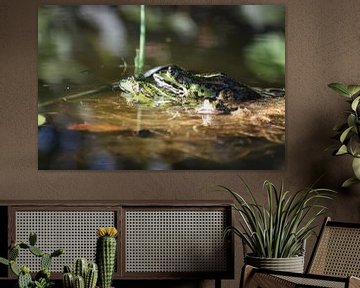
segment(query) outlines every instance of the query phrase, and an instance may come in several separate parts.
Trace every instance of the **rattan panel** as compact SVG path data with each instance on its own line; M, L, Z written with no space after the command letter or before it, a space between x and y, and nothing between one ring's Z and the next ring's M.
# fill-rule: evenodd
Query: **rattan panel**
M276 278L280 278L291 282L292 283L297 284L293 286L296 287L318 287L325 288L323 287L330 288L346 288L345 281L341 282L338 281L326 280L318 278L305 278L293 276L281 276L277 275Z
M54 272L62 272L64 265L71 265L77 257L85 257L89 260L95 260L96 234L96 228L104 226L115 226L115 211L16 211L16 240L27 242L30 231L35 231L38 236L38 246L45 252L51 253L56 249L61 248L65 248L65 253L53 261L50 271ZM21 251L18 258L18 262L28 265L32 271L38 271L40 267L39 262L39 258L34 256L27 251Z
M226 271L226 251L223 237L223 233L226 223L225 215L224 211L211 211L199 210L195 211L183 210L141 210L137 211L126 211L125 216L126 225L125 230L125 249L126 253L125 268L125 272L199 272L221 272Z
M353 276L360 277L360 229L349 228L345 227L326 227L323 233L323 237L318 249L314 262L310 270L311 273L335 276Z

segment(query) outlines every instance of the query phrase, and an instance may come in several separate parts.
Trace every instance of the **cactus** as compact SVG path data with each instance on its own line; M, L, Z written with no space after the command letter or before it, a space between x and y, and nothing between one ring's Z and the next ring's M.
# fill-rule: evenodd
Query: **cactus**
M10 267L12 271L15 275L19 276L20 272L21 272L20 268L19 268L14 260L11 260L9 263Z
M62 249L59 249L55 250L55 251L51 253L51 257L57 257L64 253L64 250Z
M35 275L35 280L40 281L42 279L43 279L49 280L51 274L48 268L45 268L41 270Z
M96 286L98 275L98 269L96 263L92 263L87 264L88 262L86 258L77 258L74 264L74 270L72 274L71 270L69 266L64 266L63 279L63 284L64 288L76 288L80 287L85 288L95 288Z
M8 251L8 254L9 260L13 260L15 261L19 254L19 247L17 244L16 246Z
M7 259L2 257L0 257L0 263L8 266L10 263L11 262Z
M35 246L37 241L37 237L36 233L32 232L31 232L29 236L29 243L31 246Z
M50 254L46 253L44 253L41 258L41 264L40 262L41 269L47 268L48 269L49 269L51 264L52 258Z
M32 283L32 279L30 273L28 272L21 271L19 275L18 282L18 284L19 288L28 288L31 283Z
M97 239L96 254L96 259L99 271L99 283L100 288L110 288L112 279L112 276L114 269L116 254L116 239L117 231L115 227L109 227L105 228L97 228L97 235L100 237Z
M63 283L63 287L66 288L73 288L74 286L74 277L72 273L64 273L62 279Z
M73 286L75 288L85 288L85 285L84 280L82 276L77 275L77 276L74 277Z
M59 256L63 253L63 249L59 249L50 254L49 253L45 253L39 248L35 246L37 237L35 233L30 233L29 240L29 244L23 242L17 243L15 241L11 241L8 253L8 259L0 257L0 263L9 266L12 271L18 278L18 284L19 288L39 287L51 287L52 282L50 280L50 273L49 268L53 257ZM25 266L19 267L16 262L20 249L28 250L29 252L38 257L41 257L41 264L40 262L41 270L35 275L35 281L32 280L29 267Z
M43 256L44 253L40 250L41 249L35 246L30 245L29 248L28 248L31 253L36 256L39 257Z
M98 267L96 263L89 263L85 278L85 288L95 288L96 286L97 281L98 277Z
M86 258L78 258L75 262L74 268L74 272L75 276L81 276L84 280L85 278L86 272L88 267L88 263Z

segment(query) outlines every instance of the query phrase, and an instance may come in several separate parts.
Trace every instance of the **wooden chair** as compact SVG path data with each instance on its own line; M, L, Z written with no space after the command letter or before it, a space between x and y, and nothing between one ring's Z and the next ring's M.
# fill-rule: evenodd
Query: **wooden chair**
M360 224L351 223L333 222L330 218L326 218L323 225L305 274L286 272L282 272L260 269L247 265L243 268L240 287L247 288L302 287L356 288L360 286Z

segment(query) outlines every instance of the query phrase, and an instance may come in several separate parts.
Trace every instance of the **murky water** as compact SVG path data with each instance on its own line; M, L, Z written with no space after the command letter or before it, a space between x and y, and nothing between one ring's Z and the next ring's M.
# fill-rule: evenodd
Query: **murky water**
M47 6L39 9L39 66L39 113L46 115L47 123L39 128L39 169L89 169L112 170L135 169L165 170L188 169L280 169L284 167L285 153L285 98L272 98L241 103L238 110L226 115L201 114L192 109L182 107L158 108L127 104L121 94L110 89L97 93L85 93L79 98L77 94L116 81L133 73L132 61L138 38L138 23L129 19L135 6ZM277 25L250 21L245 24L245 16L241 16L245 11L252 16L255 10L250 6L243 10L241 6L212 8L171 6L149 8L149 12L161 19L178 19L174 23L161 26L159 21L150 25L147 37L147 67L175 63L187 69L202 72L224 72L240 82L259 87L284 87L283 64L279 63L284 52L283 31L284 24L281 16ZM277 6L260 8L265 13ZM101 15L109 20L102 22L97 18ZM109 52L109 47L117 48L116 52ZM117 30L114 35L114 24Z
M285 125L284 98L275 98L267 100L243 103L238 110L228 115L198 114L193 109L188 111L178 107L167 109L146 107L139 105L129 105L117 93L110 92L80 98L47 106L41 110L48 116L51 125L39 129L43 139L52 138L51 142L43 145L52 148L40 158L39 167L49 169L149 169L153 170L174 169L277 169L282 168L284 156ZM50 154L51 160L47 161Z

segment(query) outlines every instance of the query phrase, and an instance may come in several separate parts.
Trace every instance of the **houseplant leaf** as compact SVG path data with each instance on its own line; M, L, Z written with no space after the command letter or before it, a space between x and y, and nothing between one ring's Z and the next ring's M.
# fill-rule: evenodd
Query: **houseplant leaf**
M341 144L342 142L343 144L346 139L349 133L352 129L353 127L351 126L349 127L343 131L340 137Z
M360 92L360 85L348 85L347 88L348 91L351 96L355 95Z
M339 83L331 83L327 85L329 86L328 87L332 89L338 93L346 97L350 98L351 96L351 94L348 89L347 85L346 85Z
M355 184L359 184L360 182L360 180L359 179L355 177L352 177L343 182L342 187L347 188Z
M346 145L342 145L337 151L335 155L343 155L348 153L348 149L347 149Z
M352 166L354 173L355 174L356 178L360 180L360 158L354 157L353 159Z
M356 110L359 104L360 98L360 96L356 97L352 102L351 107L353 111L357 111Z

